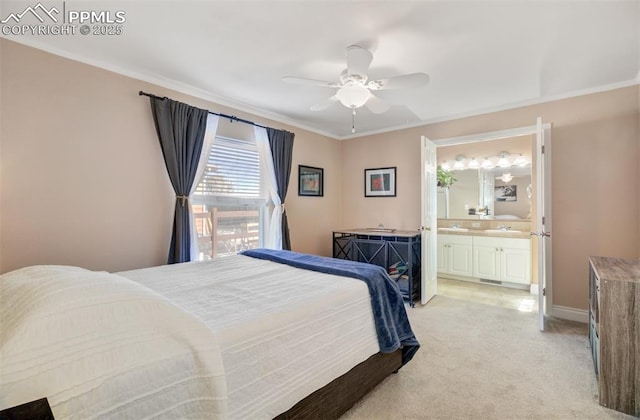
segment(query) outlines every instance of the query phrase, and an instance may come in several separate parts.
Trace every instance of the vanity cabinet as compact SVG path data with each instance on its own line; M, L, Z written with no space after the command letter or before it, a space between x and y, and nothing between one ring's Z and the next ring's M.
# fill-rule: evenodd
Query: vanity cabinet
M437 259L437 272L468 277L473 276L473 256L472 252L473 246L472 236L466 236L438 234L437 239L438 244Z
M498 281L523 284L531 284L531 239L507 238L476 236L473 239L473 276L479 278Z
M594 367L598 380L598 392L600 405L640 418L640 260L599 257L589 257L589 339L591 347Z

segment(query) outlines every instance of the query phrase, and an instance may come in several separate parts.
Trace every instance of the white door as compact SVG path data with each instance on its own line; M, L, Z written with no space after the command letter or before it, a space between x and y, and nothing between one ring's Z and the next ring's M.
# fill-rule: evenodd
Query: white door
M422 250L421 273L421 303L425 304L436 295L437 288L437 189L437 175L436 145L423 136L421 138L421 168L422 172L421 181L421 234Z
M550 238L551 232L551 194L550 181L551 177L550 170L550 124L542 125L542 119L538 117L536 125L536 196L537 203L536 222L537 230L531 234L537 237L538 273L538 289L539 307L538 314L539 329L543 332L545 316L551 315L548 301L551 301L551 242Z

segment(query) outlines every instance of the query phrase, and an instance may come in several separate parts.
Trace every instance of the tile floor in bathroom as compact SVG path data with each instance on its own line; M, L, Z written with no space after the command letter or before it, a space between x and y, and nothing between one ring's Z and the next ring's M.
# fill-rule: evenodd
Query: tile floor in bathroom
M538 313L538 302L537 295L531 294L529 291L509 288L495 285L456 280L439 277L437 294L458 299L477 302L497 306L515 309L524 312Z

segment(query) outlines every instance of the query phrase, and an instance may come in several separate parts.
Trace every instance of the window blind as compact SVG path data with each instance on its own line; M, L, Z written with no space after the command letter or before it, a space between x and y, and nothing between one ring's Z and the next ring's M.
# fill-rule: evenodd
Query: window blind
M203 197L212 197L246 199L260 199L260 171L258 150L255 142L220 137L216 137L208 154L207 165L202 178L196 188L195 195Z

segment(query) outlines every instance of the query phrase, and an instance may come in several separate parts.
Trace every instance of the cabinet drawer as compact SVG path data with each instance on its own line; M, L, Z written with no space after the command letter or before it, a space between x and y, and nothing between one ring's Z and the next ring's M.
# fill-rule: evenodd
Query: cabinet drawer
M477 236L473 238L473 244L481 246L494 246L506 248L518 249L522 249L529 250L531 247L531 239L512 238L508 238L486 237Z
M462 245L472 245L473 241L472 236L456 235L438 234L437 236L438 242L442 243Z

